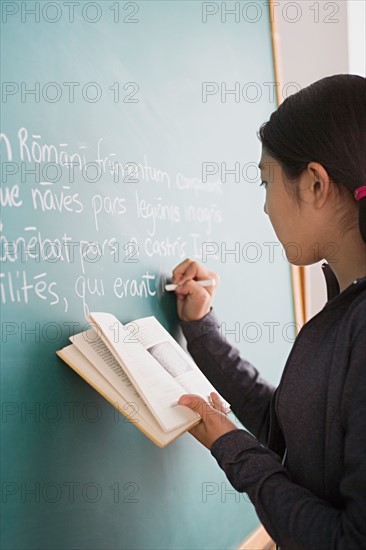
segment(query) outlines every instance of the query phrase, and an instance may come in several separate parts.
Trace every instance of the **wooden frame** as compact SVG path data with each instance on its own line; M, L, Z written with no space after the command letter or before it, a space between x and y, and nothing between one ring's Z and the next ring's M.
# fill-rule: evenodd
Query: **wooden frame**
M292 290L294 310L294 316L297 328L297 333L306 321L305 281L305 268L302 266L297 266L291 265ZM274 18L272 22L270 15L270 20L271 36L273 57L275 80L281 84L283 81L283 76L281 62L279 43L279 35ZM276 97L278 107L282 102L282 97L279 91L280 86L276 88ZM273 13L273 0L269 0L269 14Z
M275 550L276 546L274 542L269 535L262 525L260 525L240 546L237 550Z

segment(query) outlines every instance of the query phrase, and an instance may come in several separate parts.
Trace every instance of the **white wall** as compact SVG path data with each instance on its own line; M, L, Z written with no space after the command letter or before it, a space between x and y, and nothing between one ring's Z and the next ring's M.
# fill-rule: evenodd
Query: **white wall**
M302 88L321 78L334 74L346 73L359 74L365 77L365 50L366 0L354 0L331 2L323 0L317 2L303 1L298 2L280 1L275 0L273 4L273 15L278 66L278 74L280 83L287 84L294 81ZM325 280L319 263L305 267L306 293L306 320L310 319L324 307L327 298Z
M347 0L348 16L348 60L349 72L352 74L358 74L362 76L366 76L366 5L366 0Z

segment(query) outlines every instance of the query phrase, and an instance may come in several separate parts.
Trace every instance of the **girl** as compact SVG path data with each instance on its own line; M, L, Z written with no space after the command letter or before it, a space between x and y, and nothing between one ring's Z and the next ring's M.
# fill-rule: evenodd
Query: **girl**
M295 240L303 253L293 264L306 266L326 259L322 266L327 287L328 301L321 311L304 325L297 336L277 388L266 382L249 362L240 357L239 352L221 336L218 320L211 306L216 287L202 287L195 281L214 277L218 282L220 276L188 258L173 270L173 282L180 283L176 290L178 314L190 353L202 371L231 406L235 415L249 431L237 427L226 415L215 392L211 394L211 405L196 395L182 396L178 402L199 412L203 421L189 432L210 451L235 489L248 494L264 527L281 549L366 549L366 79L355 75L342 74L323 78L286 99L259 130L262 149L260 168L266 189L265 210L282 245ZM314 256L314 243L318 243L318 257Z

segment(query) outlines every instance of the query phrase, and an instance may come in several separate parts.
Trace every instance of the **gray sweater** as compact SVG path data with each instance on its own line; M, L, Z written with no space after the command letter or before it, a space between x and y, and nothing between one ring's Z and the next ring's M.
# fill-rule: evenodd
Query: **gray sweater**
M329 265L324 262L322 266L327 286L328 300L323 309L303 326L296 337L277 388L264 380L254 366L240 356L238 350L225 340L220 331L220 325L213 309L201 320L180 322L191 355L201 370L219 392L231 405L232 411L246 429L237 429L221 436L212 444L211 453L225 473L230 483L237 491L247 493L255 507L258 517L275 542L284 550L307 549L366 549L366 277L358 279L341 293L335 276Z

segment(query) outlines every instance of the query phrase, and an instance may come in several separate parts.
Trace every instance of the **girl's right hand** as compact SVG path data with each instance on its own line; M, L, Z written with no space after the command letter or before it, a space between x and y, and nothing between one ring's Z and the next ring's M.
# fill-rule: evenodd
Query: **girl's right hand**
M177 298L177 310L179 318L184 321L198 320L203 318L210 310L213 297L217 289L220 279L217 274L197 262L187 258L173 269L173 277L172 282L179 285L175 291ZM205 287L198 285L197 280L213 279L217 282L215 286Z

